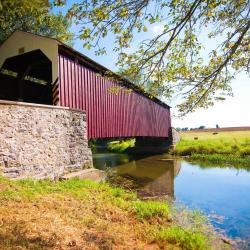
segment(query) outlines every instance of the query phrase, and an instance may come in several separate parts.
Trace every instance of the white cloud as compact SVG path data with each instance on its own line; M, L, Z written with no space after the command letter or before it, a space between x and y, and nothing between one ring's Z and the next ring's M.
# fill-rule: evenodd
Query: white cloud
M152 32L156 34L159 34L163 32L164 30L164 25L160 24L158 25L154 25L152 28Z

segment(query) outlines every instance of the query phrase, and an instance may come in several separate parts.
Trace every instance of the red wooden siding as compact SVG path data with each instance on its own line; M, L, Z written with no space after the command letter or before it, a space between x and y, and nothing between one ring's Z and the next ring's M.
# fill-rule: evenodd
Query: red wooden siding
M100 76L90 69L74 61L63 55L59 55L60 105L82 110L86 110L88 130L88 138L131 137L139 136L162 137L168 137L168 133L170 126L170 112L168 108L163 106L136 92L126 93L125 87L116 94L110 92L111 87L122 86L108 79Z

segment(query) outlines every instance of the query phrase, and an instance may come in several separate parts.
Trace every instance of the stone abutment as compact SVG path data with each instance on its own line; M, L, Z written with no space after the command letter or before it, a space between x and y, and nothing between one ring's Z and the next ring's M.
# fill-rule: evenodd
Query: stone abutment
M46 178L51 179L55 179L59 178L66 173L73 172L92 167L92 154L88 145L86 116L84 112L61 107L33 104L5 101L0 101L0 174L13 179L28 178L42 179Z

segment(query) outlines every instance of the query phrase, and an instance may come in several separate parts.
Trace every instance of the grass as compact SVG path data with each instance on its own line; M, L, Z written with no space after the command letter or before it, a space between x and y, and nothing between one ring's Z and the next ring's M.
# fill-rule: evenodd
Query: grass
M142 201L138 201L134 203L134 210L138 218L142 220L146 219L150 219L155 217L164 218L170 218L170 214L169 207L165 204L161 202L153 201L147 201L149 202Z
M206 249L206 238L203 234L199 233L195 233L195 234L190 230L183 230L182 228L178 227L173 227L169 228L160 229L156 235L157 240L166 240L171 243L177 245L182 249L190 249L195 250L202 249Z
M244 169L249 169L250 171L250 156L247 156L243 157L236 155L230 155L212 154L192 154L191 156L191 160L194 162L203 162L203 165L207 163L208 164L211 166L211 164L216 165L220 164L220 165L228 167L228 165L232 165L237 168L237 166L240 168L244 167Z
M215 241L215 233L208 234L204 233L199 221L187 227L179 225L172 215L170 207L165 203L150 201L142 201L138 199L135 193L111 186L106 183L96 183L91 181L74 179L61 182L39 181L28 180L22 181L11 181L0 177L0 249L75 249L191 249L211 249ZM222 249L224 245L218 240L216 249Z
M177 155L186 156L191 156L191 159L195 160L210 161L214 163L221 163L238 164L249 165L250 161L250 131L232 131L228 132L219 132L218 134L214 134L211 132L195 132L181 133L181 140L176 146L172 153Z
M126 151L126 150L135 146L135 139L127 139L125 140L113 141L108 143L108 149L109 151L114 152L121 153Z

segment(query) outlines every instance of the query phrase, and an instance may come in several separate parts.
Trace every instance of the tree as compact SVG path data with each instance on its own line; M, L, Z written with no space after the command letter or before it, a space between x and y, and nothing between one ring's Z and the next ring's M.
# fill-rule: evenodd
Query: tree
M197 128L200 130L202 130L206 128L204 125L202 125Z
M122 68L125 77L143 87L153 95L158 96L170 97L177 95L182 97L178 107L181 115L193 111L200 107L209 107L219 100L224 100L227 95L232 95L230 83L238 72L245 71L249 74L250 60L250 0L137 0L84 0L72 5L72 7L67 15L75 20L76 24L81 25L81 32L79 36L84 42L85 48L96 48L97 55L105 53L105 48L100 46L100 41L110 33L115 35L115 43L113 49L119 53L118 66ZM127 50L134 41L134 35L145 32L156 24L161 25L161 32L142 41L138 46L137 51L131 54ZM200 31L206 31L209 40L221 41L216 48L207 53L207 57L202 55L207 51L206 44L203 44L199 35ZM56 1L61 4L66 1Z
M72 44L73 34L68 31L71 25L71 21L67 18L60 12L56 14L51 12L52 6L48 0L0 0L0 44L15 30L17 29L51 37L56 38L64 42Z

